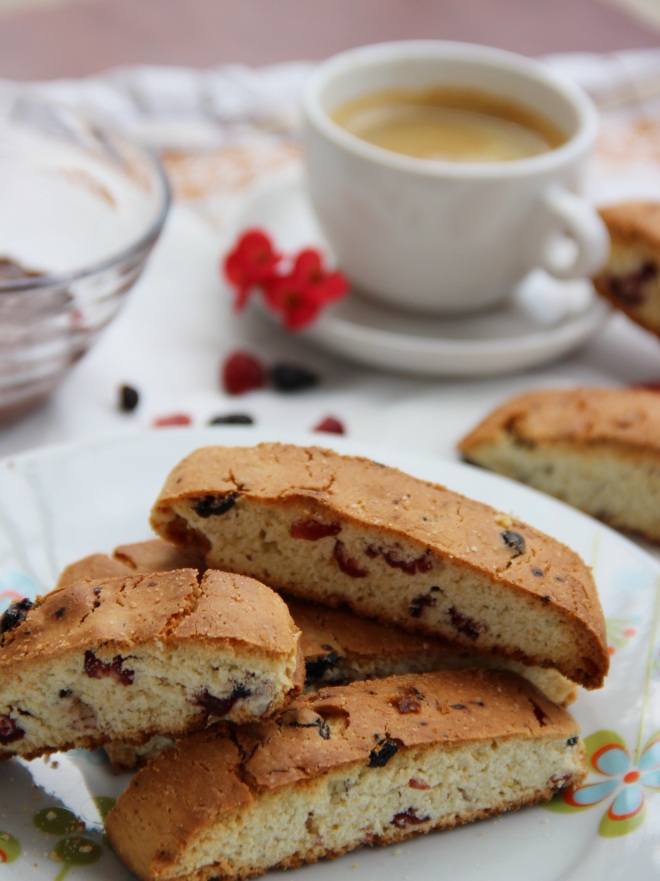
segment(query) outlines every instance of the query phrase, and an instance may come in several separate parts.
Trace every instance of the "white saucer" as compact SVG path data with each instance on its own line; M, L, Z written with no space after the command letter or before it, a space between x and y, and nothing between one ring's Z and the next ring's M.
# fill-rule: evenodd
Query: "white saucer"
M503 307L473 316L449 317L419 316L382 307L353 293L325 311L313 325L299 332L306 338L335 353L362 364L408 373L433 375L474 376L513 372L552 361L577 348L599 329L609 313L608 306L597 297L588 281L558 282L539 270L531 274ZM304 246L318 246L329 253L308 201L302 173L297 169L255 190L243 203L235 218L234 229L237 234L248 227L261 227L269 232L278 248L291 252Z

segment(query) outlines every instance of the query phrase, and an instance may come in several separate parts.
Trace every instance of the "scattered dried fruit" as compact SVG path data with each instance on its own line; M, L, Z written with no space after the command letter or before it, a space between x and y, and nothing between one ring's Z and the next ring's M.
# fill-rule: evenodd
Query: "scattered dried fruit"
M124 412L132 412L138 406L139 400L139 393L134 387L126 384L120 385L119 394L119 409Z
M270 374L271 381L277 390L285 393L305 390L318 384L319 380L319 376L313 371L303 366L282 363L276 365L271 369Z
M209 419L208 424L211 425L250 425L254 424L254 418L248 414L242 413L232 413L228 414L218 415Z
M341 421L334 417L328 416L316 425L313 430L319 432L333 433L342 435L346 433L345 427Z
M248 352L240 351L235 351L227 357L222 366L222 384L225 391L232 395L240 395L253 390L263 388L266 383L266 372L260 360Z
M153 427L161 428L162 427L185 426L192 424L192 419L189 415L181 413L177 413L161 417L157 417L152 423Z

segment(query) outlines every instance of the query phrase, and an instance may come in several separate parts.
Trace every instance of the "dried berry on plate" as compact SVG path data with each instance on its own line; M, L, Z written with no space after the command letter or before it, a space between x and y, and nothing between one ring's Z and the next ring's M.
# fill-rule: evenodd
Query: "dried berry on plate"
M243 351L235 351L226 358L221 368L221 377L223 388L228 394L237 395L262 388L266 383L266 372L260 360L250 353Z

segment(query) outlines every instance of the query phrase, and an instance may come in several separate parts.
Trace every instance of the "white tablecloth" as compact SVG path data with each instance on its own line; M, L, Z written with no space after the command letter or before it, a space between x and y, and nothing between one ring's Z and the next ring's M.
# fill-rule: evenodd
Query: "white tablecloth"
M32 87L118 120L161 150L178 196L162 238L145 273L121 313L92 350L73 370L49 402L17 423L0 431L0 455L8 456L42 445L113 434L158 430L151 427L155 418L173 413L188 413L198 427L217 415L240 411L251 415L262 429L275 433L280 429L307 431L329 414L343 421L350 438L455 458L455 442L500 400L534 387L573 384L617 385L660 380L660 340L617 314L583 348L561 361L515 375L474 379L418 378L362 368L316 349L298 337L284 333L257 315L235 316L219 273L219 260L232 236L232 213L254 186L299 158L296 140L296 99L309 66L300 62L256 71L235 67L207 71L143 68L117 71L86 81L47 83ZM586 188L596 203L635 196L660 196L660 52L640 52L609 56L554 56L548 62L585 85L603 108L603 133ZM266 389L240 397L227 396L218 380L221 361L236 347L258 352L268 365L284 360L316 369L322 381L315 389L287 395ZM118 388L123 382L137 387L141 403L133 413L118 409ZM0 99L28 86L0 82ZM218 439L232 427L218 427Z

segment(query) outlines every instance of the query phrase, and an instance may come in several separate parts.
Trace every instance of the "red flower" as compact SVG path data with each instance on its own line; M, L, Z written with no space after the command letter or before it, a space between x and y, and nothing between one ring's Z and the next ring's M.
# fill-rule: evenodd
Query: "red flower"
M240 311L245 307L250 293L253 287L267 283L276 275L276 268L281 259L281 255L274 250L271 240L266 233L258 229L250 229L241 235L235 247L226 257L224 263L224 271L226 277L236 289L237 296L235 304L235 308Z
M236 291L235 308L240 311L244 308L251 293L255 288L260 290L268 306L274 311L282 315L285 327L290 330L297 330L311 323L317 316L324 306L341 298L347 293L349 287L346 278L338 271L328 271L323 265L322 255L315 249L304 249L295 255L289 271L284 271L281 265L282 255L275 250L269 237L263 230L251 229L242 234L233 250L226 257L224 263L224 274Z
M315 249L305 249L297 254L290 274L277 277L264 286L264 295L267 302L275 311L283 315L285 327L290 330L300 329L313 321L324 306L343 297L348 292L348 282L340 272L329 272L324 269L321 254Z

